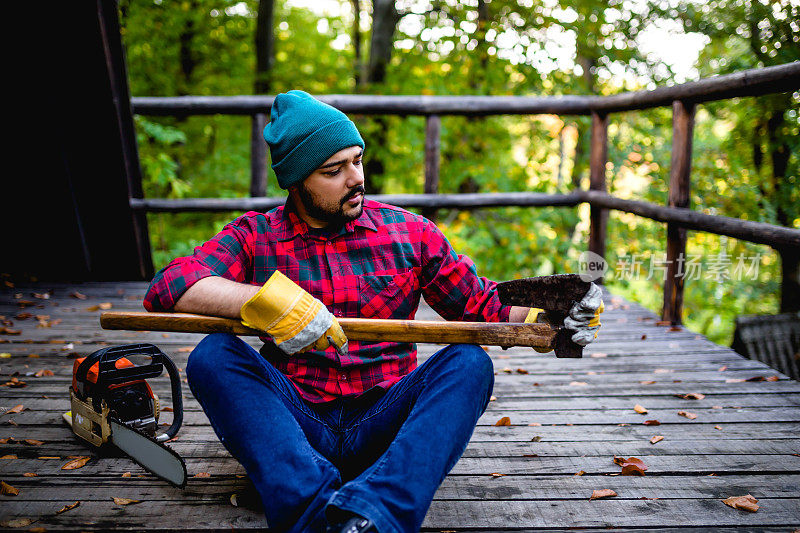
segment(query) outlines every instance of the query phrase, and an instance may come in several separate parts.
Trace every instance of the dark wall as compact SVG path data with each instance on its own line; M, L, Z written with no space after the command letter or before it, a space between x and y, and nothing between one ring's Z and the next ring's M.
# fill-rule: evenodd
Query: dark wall
M31 104L14 111L15 137L8 155L13 161L2 180L12 192L3 202L4 251L0 262L0 272L10 273L16 278L36 277L41 280L77 281L82 280L126 280L149 279L153 274L145 217L130 210L128 202L129 194L140 194L139 168L115 2L108 0L46 3L26 29L31 31L15 46L24 53L16 61L24 87L20 100Z

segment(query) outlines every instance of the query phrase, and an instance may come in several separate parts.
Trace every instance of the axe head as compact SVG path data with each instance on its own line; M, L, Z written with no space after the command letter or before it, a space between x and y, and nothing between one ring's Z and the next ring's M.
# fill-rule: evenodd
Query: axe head
M539 308L560 313L568 313L574 303L580 301L586 294L590 287L590 282L583 281L578 274L559 274L556 275L526 278L498 283L497 288L500 301L504 305L510 305Z
M555 324L563 324L564 319L574 304L582 299L590 288L590 282L584 281L576 274L560 274L548 276L526 278L498 283L497 289L500 302L504 305L509 305L540 308L545 310L551 322ZM558 330L553 343L553 348L557 358L582 358L583 347L571 341L572 331L555 326Z

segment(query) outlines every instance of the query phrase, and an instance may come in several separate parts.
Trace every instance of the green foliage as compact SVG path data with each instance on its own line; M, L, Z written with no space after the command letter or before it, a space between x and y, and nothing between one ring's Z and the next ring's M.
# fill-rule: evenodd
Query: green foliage
M395 49L384 83L355 87L351 2L339 2L340 13L323 16L280 0L275 2L275 60L270 78L273 93L300 88L316 94L347 93L450 95L540 95L611 94L672 83L676 78L669 65L642 52L637 40L652 24L677 21L686 32L702 33L708 40L696 67L701 77L800 59L799 8L789 0L770 2L737 0L646 2L584 0L402 1L397 4L403 16L394 37ZM798 93L723 101L699 107L695 121L691 208L701 211L800 228L800 120ZM251 93L254 85L254 32L258 0L184 0L180 2L121 0L120 10L132 95L234 95ZM527 191L561 193L588 184L588 117L508 116L472 118L444 116L442 120L440 190L444 192ZM250 118L228 116L136 118L146 197L242 197L249 193ZM495 280L577 270L577 258L588 242L588 205L577 208L509 208L466 211L438 210L437 221L459 252L471 256L481 274ZM686 325L720 343L730 343L734 316L745 313L777 313L781 260L770 248L690 230L687 255L699 257L705 269L699 279L686 279L684 301ZM610 116L607 176L609 192L620 197L666 204L671 148L671 109L663 108ZM614 270L605 278L611 290L660 313L664 280L647 268L665 252L666 233L664 224L613 211L609 219L606 258ZM353 117L366 141L366 159L382 162L383 173L366 177L385 193L422 192L425 121L422 117ZM148 214L156 269L208 239L237 213L205 214ZM722 251L732 259L757 256L758 274L718 280L706 275ZM789 154L784 174L776 180L771 156L777 148ZM635 256L644 261L638 279L625 274L626 262ZM272 176L266 194L282 195ZM369 31L362 31L362 48L368 50Z

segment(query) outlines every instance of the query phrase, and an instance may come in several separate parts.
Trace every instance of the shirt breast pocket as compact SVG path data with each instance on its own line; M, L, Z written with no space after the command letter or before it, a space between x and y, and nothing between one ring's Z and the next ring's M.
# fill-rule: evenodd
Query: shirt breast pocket
M359 298L359 317L366 318L379 318L408 319L412 317L419 300L419 289L418 280L414 271L410 270L392 275L363 275L358 278Z

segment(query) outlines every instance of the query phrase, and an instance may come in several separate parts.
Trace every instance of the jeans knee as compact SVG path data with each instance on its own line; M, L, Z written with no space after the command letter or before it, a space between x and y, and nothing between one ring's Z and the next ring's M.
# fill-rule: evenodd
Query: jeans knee
M202 379L206 376L213 376L215 372L219 369L220 364L225 358L223 352L229 351L224 348L240 341L235 335L227 333L216 332L208 335L202 339L189 355L186 367L186 375L187 379L191 384L193 377Z
M477 345L471 344L458 344L453 346L455 353L454 361L456 362L458 370L462 373L466 381L475 383L479 390L488 390L490 393L494 383L494 366L492 360L484 349Z

